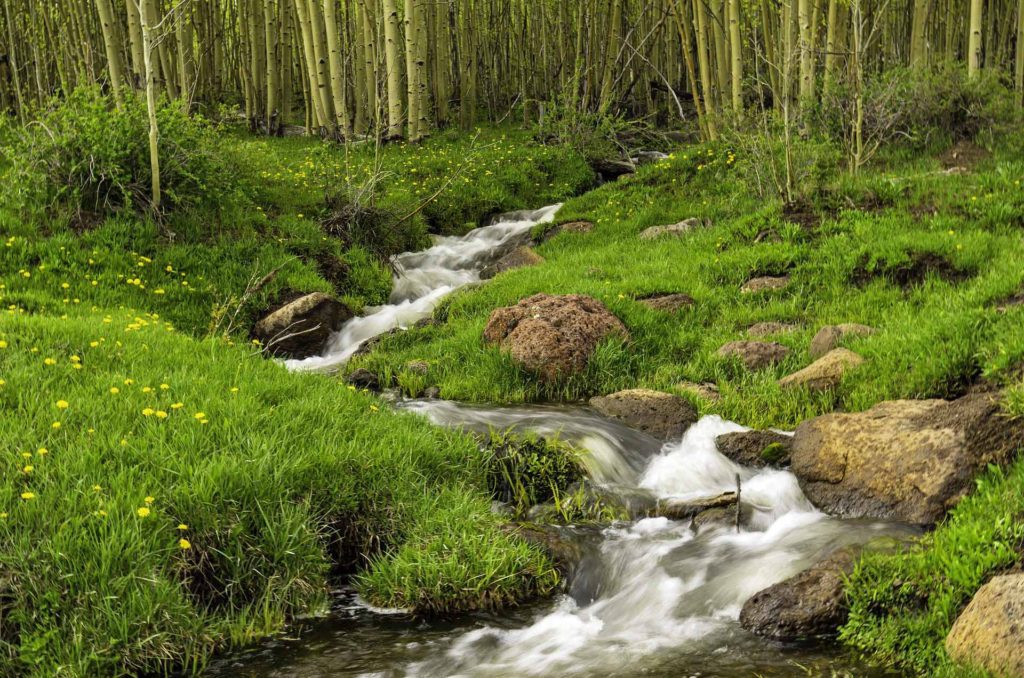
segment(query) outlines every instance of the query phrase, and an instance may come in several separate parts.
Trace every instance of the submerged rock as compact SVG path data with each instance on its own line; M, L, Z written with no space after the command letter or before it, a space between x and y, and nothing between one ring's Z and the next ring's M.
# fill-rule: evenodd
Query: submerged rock
M516 249L503 257L493 264L484 268L480 275L481 279L487 280L493 278L499 274L511 270L539 265L546 260L538 254L531 248L527 246L523 246Z
M772 431L750 431L725 434L717 437L715 442L719 452L734 462L743 466L755 468L762 468L768 466L788 466L792 443L792 437Z
M686 430L698 420L698 413L690 403L680 396L647 389L632 389L605 396L592 398L590 403L593 408L606 417L620 421L628 426L637 429L664 441L682 437Z
M754 294L764 292L781 290L789 286L791 281L789 276L771 277L773 276L766 276L751 279L741 287L741 293L748 294Z
M537 374L542 380L550 382L585 371L594 350L602 340L615 336L630 340L629 332L618 318L596 299L581 295L556 296L544 294L538 294L521 301L516 305L493 311L483 332L486 343L500 345L520 366Z
M807 367L780 380L779 385L783 388L794 388L804 386L813 391L822 391L837 387L846 373L851 370L861 365L866 361L859 355L846 349L840 348L831 351Z
M960 664L981 668L996 676L1008 678L1024 676L1024 574L1018 573L995 577L980 589L956 621L946 639L946 649L952 659Z
M719 348L718 355L727 358L733 357L740 359L748 370L758 370L770 367L781 362L790 355L791 350L782 344L771 342L745 341L733 341Z
M673 293L671 294L661 294L639 299L638 302L653 310L674 313L684 308L688 308L696 304L694 299L688 295L683 293Z
M810 356L814 359L820 358L839 347L842 341L849 337L864 337L869 336L878 332L874 328L861 324L847 323L838 325L822 327L812 340L809 349Z
M757 635L779 641L793 641L834 635L848 617L844 594L844 578L853 571L857 554L855 549L840 549L809 569L757 593L744 604L740 616L740 626Z
M302 359L322 354L332 334L338 331L344 323L353 317L353 312L344 304L322 293L311 293L294 300L259 320L253 329L253 337L261 342L268 352L279 357Z
M974 477L989 464L1006 464L1024 444L1024 424L1006 417L998 398L979 393L951 402L941 400L884 402L865 412L852 414L831 414L809 420L798 427L793 441L792 468L808 498L821 509L842 516L893 519L924 526L936 524L974 485Z
M639 236L641 240L648 241L657 239L665 236L680 237L704 225L703 221L697 218L690 218L675 224L650 227L641 232Z

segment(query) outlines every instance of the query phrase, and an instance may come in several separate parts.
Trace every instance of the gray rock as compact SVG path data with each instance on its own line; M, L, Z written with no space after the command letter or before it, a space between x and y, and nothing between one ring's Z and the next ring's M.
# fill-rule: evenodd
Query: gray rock
M792 443L792 437L771 431L750 431L725 434L716 438L716 445L720 453L736 463L746 467L761 468L768 466L779 467L788 466Z
M343 324L354 316L352 311L344 304L322 293L312 293L301 297L274 311L257 322L253 331L253 337L261 342L267 352L280 357L302 359L322 354L332 334L340 329Z
M503 257L493 264L484 268L480 275L481 279L487 280L507 271L539 265L545 260L531 248L526 246L521 246Z
M665 236L680 237L687 234L696 229L704 226L704 222L696 218L690 218L672 225L656 226L648 228L641 232L639 236L641 240L648 241L654 240Z
M773 276L764 276L751 279L741 287L741 293L748 294L756 294L764 292L777 291L784 289L789 286L791 281L789 276L771 277Z
M814 359L819 359L840 346L843 340L849 337L865 337L877 333L875 329L865 325L850 323L823 327L812 340L809 349L810 356Z
M653 310L674 313L682 309L692 307L696 303L694 299L687 294L679 293L674 293L670 294L661 294L638 299L638 302Z
M752 337L763 337L791 333L798 329L796 325L778 322L762 322L752 326L747 330L747 334Z
M661 440L680 439L687 429L698 420L697 410L687 401L680 396L646 389L632 389L601 397L595 397L590 402L591 406L604 416L620 421L629 426L649 434Z
M733 508L732 513L735 514L735 508L738 498L736 492L728 492L714 496L691 500L678 500L672 499L660 501L651 513L651 517L663 517L676 521L688 520L713 509L724 509Z
M346 381L357 388L373 391L379 391L380 387L379 380L376 374L364 368L360 368L355 370L346 376Z

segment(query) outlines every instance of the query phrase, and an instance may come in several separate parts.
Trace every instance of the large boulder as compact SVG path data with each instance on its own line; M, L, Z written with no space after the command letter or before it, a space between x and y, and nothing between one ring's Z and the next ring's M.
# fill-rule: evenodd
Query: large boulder
M584 371L595 349L602 340L611 337L630 338L628 330L602 303L591 297L579 295L556 296L544 294L538 294L521 301L514 306L497 309L491 315L484 331L484 338L487 343L500 345L517 364L535 373L543 380L549 382Z
M780 380L779 385L783 388L795 388L803 386L813 391L824 391L838 386L846 372L862 365L866 361L859 355L846 349L839 348L831 351L807 367Z
M252 336L259 341L269 353L280 357L302 359L322 354L332 334L340 329L343 324L353 317L352 311L344 304L322 293L311 293L294 300L256 322Z
M1024 425L1005 416L998 398L979 393L951 402L941 400L884 402L863 413L825 415L800 424L795 434L790 464L808 498L823 510L844 516L893 519L924 526L932 526L972 488L975 476L989 464L1006 464L1024 444Z
M844 578L851 573L856 561L856 551L852 549L840 549L809 569L757 593L744 604L740 616L741 626L757 635L779 641L793 641L834 635L848 617L844 594Z
M809 353L812 359L819 359L840 346L847 337L864 337L869 336L878 332L873 328L865 325L853 323L847 323L838 325L826 326L819 331L812 340L809 349Z
M664 236L681 237L704 225L702 220L695 218L689 218L676 224L650 227L641 232L639 236L641 240L648 241L655 240Z
M724 434L716 438L716 447L721 454L740 465L755 468L762 468L768 466L783 466L788 465L793 437L772 431L749 431Z
M480 275L481 279L491 279L501 273L512 270L539 265L546 260L538 254L531 248L527 246L521 246L503 257L496 262L484 268Z
M735 341L726 344L719 349L718 355L725 358L738 358L750 370L758 370L770 367L783 361L791 352L789 348L781 344L772 342L746 341Z
M664 441L682 437L686 430L698 420L698 414L695 408L685 399L677 395L645 389L633 389L591 399L590 404L603 416L614 419Z
M946 639L946 650L956 663L983 669L996 676L1014 678L1024 675L1024 578L1024 574L1016 573L994 578L982 587L958 618Z

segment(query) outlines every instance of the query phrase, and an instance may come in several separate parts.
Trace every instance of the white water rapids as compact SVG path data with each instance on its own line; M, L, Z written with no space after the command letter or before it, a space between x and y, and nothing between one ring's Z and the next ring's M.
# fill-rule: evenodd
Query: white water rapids
M349 601L293 648L267 647L249 659L228 661L213 674L237 676L419 676L423 677L600 676L682 676L817 675L852 665L824 649L796 650L760 640L739 627L738 616L745 601L759 591L801 571L835 549L885 536L906 537L911 530L894 524L834 519L816 510L804 496L794 475L784 470L742 468L719 453L714 442L719 435L747 429L714 416L702 418L681 440L665 444L584 408L535 406L488 408L431 400L398 403L398 407L429 417L436 424L479 431L511 428L559 437L584 451L588 473L602 488L632 506L668 499L699 499L734 490L737 476L742 480L743 528L713 523L695 530L691 522L652 517L596 529L566 527L567 538L579 539L585 554L565 595L552 603L497 615L475 615L456 622L423 622L373 613ZM437 238L432 249L400 255L391 302L345 324L322 357L287 363L294 370L325 370L345 364L365 341L396 328L405 328L430 315L441 299L456 289L479 281L482 269L527 240L534 225L551 220L560 206L511 215L462 237ZM857 664L857 676L873 673Z
M303 360L285 361L288 368L298 370L328 370L344 364L366 341L396 328L405 329L430 316L441 300L459 288L478 282L483 269L528 240L532 227L551 221L561 205L553 205L542 209L507 214L492 225L476 229L463 236L436 237L432 247L424 251L401 254L395 260L396 274L388 305L367 308L364 315L350 320L333 336L324 355Z

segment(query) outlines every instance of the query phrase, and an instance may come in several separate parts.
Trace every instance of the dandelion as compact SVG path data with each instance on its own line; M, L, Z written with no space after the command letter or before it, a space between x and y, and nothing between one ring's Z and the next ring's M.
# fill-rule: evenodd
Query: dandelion
M155 502L155 498L151 496L146 496L144 499L145 504L150 505L151 505Z
M111 387L109 391L111 395L116 395L120 393L120 389L117 387Z
M8 345L7 341L1 340L0 341L0 349L5 349L9 346Z
M178 531L187 531L190 527L186 524L182 523L177 526Z
M63 410L68 409L69 405L69 403L65 400L58 400L55 404L57 408Z
M136 512L139 518L146 518L151 514L151 510L147 507L139 507Z
M59 422L54 422L51 424L51 428L55 430L61 428L61 423Z
M30 491L27 491L20 494L21 500L30 501L36 499L36 494Z
M34 466L32 465L25 465L22 470L23 473L27 475L27 474L31 474L34 470Z
M142 389L142 392L146 394L154 392L152 388L147 386Z
M42 447L37 450L37 454L40 456L46 456L49 452L47 448L42 448Z
M48 358L44 359L44 364L48 366L52 366L57 364L56 360L52 358Z
M181 538L178 543L180 550L188 550L192 548L191 543L187 539Z
M94 484L92 487L92 490L97 493L102 491L102 487L98 484Z
M155 416L159 419L165 419L168 417L168 413L165 411L159 410L155 412Z
M134 384L134 380L133 380L129 378L124 380L124 385L130 385Z
M170 408L173 410L178 410L183 408L184 404L180 402L171 405Z
M23 459L29 459L32 457L32 453L28 452L23 452L21 455Z
M194 416L195 419L200 420L207 418L204 412L197 412Z
M165 390L163 391L169 390L170 386L168 384L164 383L163 383L159 385L160 390Z
M151 408L146 408L142 410L142 415L146 417L147 417L151 416L155 414L155 411Z

